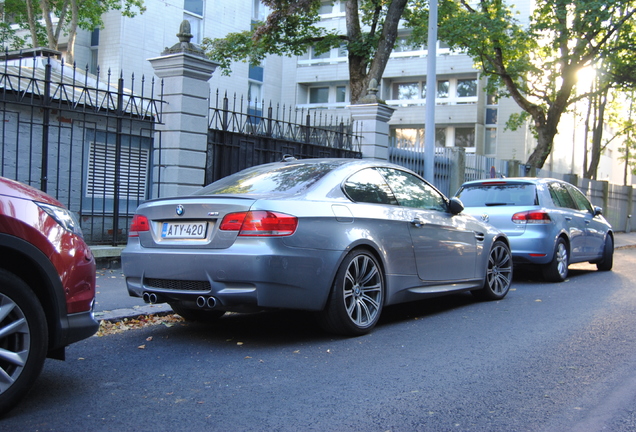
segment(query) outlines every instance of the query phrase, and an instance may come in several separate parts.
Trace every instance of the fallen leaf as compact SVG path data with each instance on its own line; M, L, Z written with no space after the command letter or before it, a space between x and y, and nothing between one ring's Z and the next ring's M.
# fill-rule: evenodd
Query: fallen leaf
M241 346L242 344L243 346L243 342L237 342L237 345Z
M142 345L138 346L138 349L145 349L146 346L145 345Z
M150 335L147 339L146 337L146 341L152 341L153 339L152 335L151 337Z
M244 359L250 359L253 357L249 356L245 356L247 357L244 357Z

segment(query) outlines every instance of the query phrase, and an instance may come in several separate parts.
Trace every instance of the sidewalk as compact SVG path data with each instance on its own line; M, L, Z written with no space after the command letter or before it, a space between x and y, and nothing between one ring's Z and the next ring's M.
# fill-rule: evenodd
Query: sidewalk
M630 248L636 247L636 232L624 233L625 232L615 233L615 249L619 249Z
M120 267L116 265L110 265L105 259L117 259L122 248L115 248L99 247L97 272L97 290L95 312L96 320L117 321L126 318L133 318L141 315L162 314L172 313L172 310L168 304L145 304L142 299L129 296L125 284L125 279ZM615 249L636 248L636 232L615 234Z

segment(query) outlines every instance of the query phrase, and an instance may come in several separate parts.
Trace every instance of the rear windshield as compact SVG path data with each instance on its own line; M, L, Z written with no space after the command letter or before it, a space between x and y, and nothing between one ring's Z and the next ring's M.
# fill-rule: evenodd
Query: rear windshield
M192 194L194 195L240 194L251 195L295 195L306 190L338 165L328 163L301 163L297 164L288 164L280 166L258 167L247 169L214 182Z
M460 199L465 207L502 206L510 205L519 206L527 206L538 205L536 192L536 188L534 184L506 184L490 185L479 184L463 187L457 195Z

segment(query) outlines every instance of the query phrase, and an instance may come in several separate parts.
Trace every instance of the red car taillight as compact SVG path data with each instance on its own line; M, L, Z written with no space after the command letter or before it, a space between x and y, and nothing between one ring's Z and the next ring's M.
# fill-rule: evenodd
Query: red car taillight
M148 217L136 214L134 215L130 226L129 233L129 237L138 237L140 232L144 232L150 230Z
M267 211L248 211L228 214L223 219L220 225L220 230L227 231L239 231L239 236L287 236L294 233L298 224L298 218L286 214Z
M512 216L512 222L519 224L546 224L551 223L551 219L549 215L546 211L536 210L527 211L516 213Z

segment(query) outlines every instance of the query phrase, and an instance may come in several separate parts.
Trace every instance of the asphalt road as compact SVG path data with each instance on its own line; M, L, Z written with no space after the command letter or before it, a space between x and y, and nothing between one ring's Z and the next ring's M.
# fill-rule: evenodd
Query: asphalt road
M269 313L249 315L231 315L212 325L194 324L161 325L102 337L93 337L68 347L66 362L48 360L34 390L21 405L0 423L1 431L300 431L602 431L636 431L636 273L636 249L617 250L613 272L597 272L590 264L573 266L569 280L560 284L544 283L531 272L516 275L513 289L503 301L480 303L465 294L387 308L378 327L371 334L357 338L334 338L320 331L304 313Z

